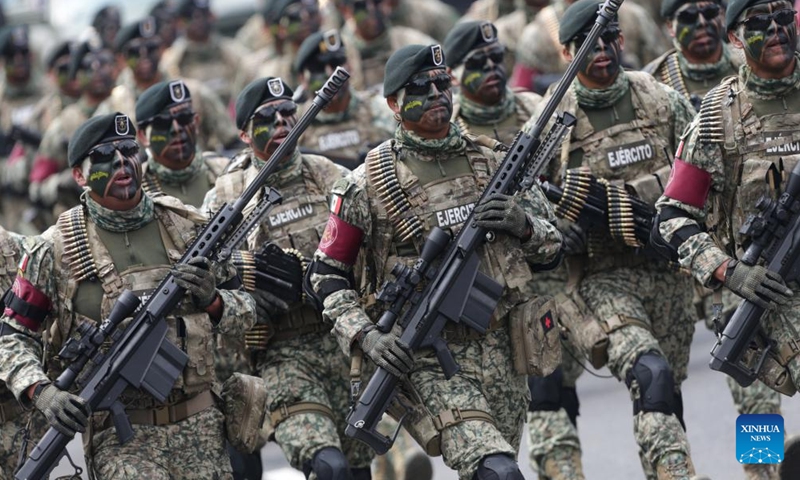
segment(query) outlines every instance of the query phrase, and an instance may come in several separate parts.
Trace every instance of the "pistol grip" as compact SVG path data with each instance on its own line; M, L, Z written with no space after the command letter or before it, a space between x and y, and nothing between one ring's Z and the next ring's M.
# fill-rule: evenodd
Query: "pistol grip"
M120 445L123 445L132 439L134 435L131 424L122 404L118 400L110 406L110 412L112 419Z
M445 341L440 337L434 342L433 346L438 360L445 375L448 380L460 370L460 365L455 360Z

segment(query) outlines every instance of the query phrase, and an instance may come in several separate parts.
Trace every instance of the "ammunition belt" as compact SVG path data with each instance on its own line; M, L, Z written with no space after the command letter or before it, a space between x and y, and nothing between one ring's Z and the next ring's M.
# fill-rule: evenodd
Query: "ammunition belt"
M385 209L388 217L394 226L400 243L409 241L422 234L423 222L411 211L412 206L400 185L395 168L394 159L390 142L385 142L376 149L372 150L366 159L366 169L369 180L375 190L378 200Z
M256 274L255 275L256 269L255 260L252 252L243 250L238 250L231 253L231 261L241 275L243 285L246 291L251 292L255 290Z
M146 172L143 177L142 182L142 187L143 191L152 197L156 196L163 195L163 191L159 181L157 177L153 174L149 172Z
M81 207L77 207L68 211L66 215L61 215L57 222L58 228L62 235L64 242L64 255L68 258L70 272L73 279L78 282L98 276L98 271L89 244L85 216Z
M690 92L688 92L683 75L681 71L677 55L679 54L675 52L667 56L661 72L662 81L677 91L686 98L690 99Z
M570 170L566 172L563 187L563 197L555 207L555 212L558 217L564 218L576 223L586 203L591 183L591 179L586 175L574 170Z
M304 335L329 331L331 327L322 320L322 316L309 306L304 305L300 308L292 311L277 321L275 325L265 324L256 325L245 333L245 344L248 349L255 351L267 350L268 342L288 340Z
M24 411L20 404L15 400L11 400L0 404L0 423L4 423L12 421L19 417Z
M636 239L633 212L633 208L630 195L620 187L610 184L606 179L599 179L599 182L605 186L608 206L608 227L612 237L623 242L625 245L636 248L643 245Z
M738 81L738 76L733 76L725 79L716 87L709 92L703 100L698 117L699 121L698 132L698 137L703 141L710 143L726 143L725 134L723 126L722 102L728 95L731 90L733 84ZM731 142L735 139L727 139Z

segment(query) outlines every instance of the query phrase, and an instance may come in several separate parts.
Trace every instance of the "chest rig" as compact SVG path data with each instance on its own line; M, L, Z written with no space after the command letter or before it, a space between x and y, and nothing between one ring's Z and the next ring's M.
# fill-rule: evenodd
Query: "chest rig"
M66 339L58 335L78 336L78 326L87 322L95 323L101 320L79 314L74 301L80 288L89 283L99 283L103 291L100 310L102 318L106 318L119 295L128 288L144 300L149 292L157 286L190 242L195 231L195 223L159 203L159 199L155 199L155 219L166 254L168 263L157 265L137 265L118 272L113 255L102 242L96 225L88 219L83 207L76 207L62 214L57 221L57 231L53 238L56 265L61 285L58 289L58 315L52 340L57 349ZM167 318L168 329L167 338L188 354L189 359L166 404L178 403L210 389L215 379L211 320L206 312L199 312L187 298ZM129 389L121 397L127 408L144 409L160 406L149 394ZM125 320L120 329L128 324Z
M197 186L205 190L203 194L214 187L216 180L224 171L228 163L227 159L218 156L211 152L202 152L203 165L202 170L198 176L190 181L201 183ZM142 184L142 188L150 197L154 197L167 194L168 195L176 196L164 191L162 183L153 171L147 167L148 163L144 163L143 167ZM184 203L198 207L202 204L203 197L200 197L199 202L192 202L185 198L180 198ZM193 190L190 186L189 190Z
M366 160L367 186L371 214L373 221L373 249L369 258L373 264L376 277L370 280L373 287L380 286L389 275L394 265L399 262L411 267L418 257L425 239L433 228L438 226L456 235L491 178L496 162L490 149L501 145L488 138L469 136L465 154L473 174L448 177L421 185L418 178L400 158L415 153L409 149L403 149L393 140L385 142L369 153ZM491 328L500 327L498 322L516 304L526 297L532 276L516 239L499 234L494 242L486 244L478 250L481 261L481 271L507 287L494 315Z
M738 76L730 76L710 92L703 103L699 115L698 142L717 144L724 152L724 183L721 187L721 194L713 195L707 224L718 242L726 248L728 255L737 256L742 250L743 237L739 234L739 229L748 216L756 212L755 204L761 196L766 195L775 199L783 188L790 172L800 158L800 113L791 108L787 110L781 100L762 100L750 96L742 86Z
M532 116L536 103L526 92L519 92L514 95L515 109L514 114L502 121L494 125L470 125L460 113L460 106L459 102L454 102L454 109L452 117L459 128L464 135L483 135L497 140L507 145L511 144L515 136L528 119Z

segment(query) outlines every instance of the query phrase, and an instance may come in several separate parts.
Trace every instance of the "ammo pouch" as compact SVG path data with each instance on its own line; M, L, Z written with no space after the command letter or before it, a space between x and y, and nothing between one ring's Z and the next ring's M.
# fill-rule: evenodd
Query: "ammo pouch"
M797 391L788 369L785 365L795 355L788 352L788 345L784 348L779 347L778 351L767 355L760 370L758 372L758 379L767 386L779 393L789 396L793 396ZM759 356L763 351L763 342L758 342L761 348L748 348L743 355L742 362L747 365L756 365Z
M643 175L625 184L625 188L627 192L637 197L649 205L654 205L663 192L664 188L667 184L671 171L671 165L665 165L652 174Z
M251 453L256 452L265 445L274 432L272 425L267 414L267 388L265 383L261 378L235 372L224 384L221 394L222 402L222 408L225 418L226 436L234 448L244 453Z
M556 294L555 301L557 305L559 321L566 331L572 343L582 351L595 369L601 369L608 361L608 336L606 330L602 327L600 322L585 304L577 291L573 290Z
M509 314L509 333L511 338L512 356L515 372L521 375L543 377L553 372L561 363L561 348L559 336L560 329L557 324L557 318L556 304L553 298L549 296L537 296L525 302L514 307Z

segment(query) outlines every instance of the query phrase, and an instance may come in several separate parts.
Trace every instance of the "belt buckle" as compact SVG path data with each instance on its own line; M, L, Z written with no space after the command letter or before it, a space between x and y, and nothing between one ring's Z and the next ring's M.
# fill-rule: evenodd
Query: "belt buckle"
M167 406L159 407L153 410L153 417L154 425L157 426L165 425L170 423L171 417L170 413L171 407Z

